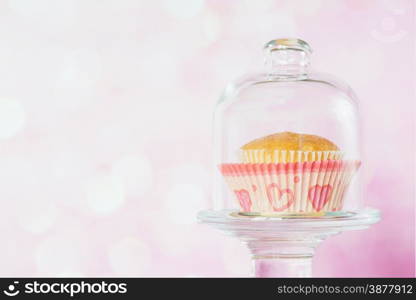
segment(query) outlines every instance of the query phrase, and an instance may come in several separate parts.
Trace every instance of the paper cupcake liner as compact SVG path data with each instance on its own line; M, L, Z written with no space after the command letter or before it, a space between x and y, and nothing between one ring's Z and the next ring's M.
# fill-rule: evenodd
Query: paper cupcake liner
M299 151L279 150L269 151L264 149L262 150L242 150L240 155L242 163L278 163L301 162L309 162L325 160L341 160L344 154L340 151Z
M351 179L360 165L360 161L332 160L321 160L323 161L287 163L248 163L221 164L220 169L228 185L233 192L242 212L251 213L274 214L278 213L289 214L306 214L332 212L341 210L343 206L343 199Z

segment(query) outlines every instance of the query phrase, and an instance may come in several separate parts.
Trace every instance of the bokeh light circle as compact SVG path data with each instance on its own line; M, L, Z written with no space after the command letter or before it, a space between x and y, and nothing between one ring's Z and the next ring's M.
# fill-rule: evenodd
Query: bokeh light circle
M25 121L25 113L23 105L18 101L14 99L0 98L0 140L10 138L14 136L24 127Z

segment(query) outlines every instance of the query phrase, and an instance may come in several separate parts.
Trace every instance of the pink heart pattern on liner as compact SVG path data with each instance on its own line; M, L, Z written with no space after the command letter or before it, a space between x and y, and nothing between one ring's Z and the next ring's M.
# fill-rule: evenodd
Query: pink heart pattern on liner
M332 212L342 210L345 196L347 193L349 184L360 165L361 161L335 160L292 163L267 163L259 164L245 163L221 164L220 170L224 177L227 184L234 193L240 210L244 212L267 213L301 213Z
M327 204L330 199L330 194L332 191L332 186L328 184L322 186L318 184L309 188L308 195L308 199L310 200L313 207L317 212L321 211L323 207Z
M276 183L272 183L267 186L267 196L270 204L275 212L279 212L283 211L288 208L293 204L294 200L294 198L293 191L289 189L280 189L278 185Z

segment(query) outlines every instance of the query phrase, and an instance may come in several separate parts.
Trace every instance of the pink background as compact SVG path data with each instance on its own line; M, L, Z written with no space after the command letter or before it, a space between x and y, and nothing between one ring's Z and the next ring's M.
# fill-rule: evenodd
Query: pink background
M196 224L195 215L200 209L209 207L212 110L224 85L247 71L262 66L262 45L272 38L292 36L306 39L314 48L313 67L345 79L354 88L361 101L365 155L364 162L365 198L367 205L382 209L383 220L368 230L345 233L329 239L318 250L315 263L315 276L414 276L414 152L414 34L414 1L352 1L346 0L270 1L168 0L162 1L0 0L0 219L1 236L0 259L0 276L248 276L250 272L248 251L237 241L203 225Z

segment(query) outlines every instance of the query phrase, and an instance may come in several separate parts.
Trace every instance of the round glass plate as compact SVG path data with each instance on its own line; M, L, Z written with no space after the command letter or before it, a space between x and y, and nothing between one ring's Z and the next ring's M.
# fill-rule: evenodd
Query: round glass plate
M302 231L325 230L335 230L343 231L348 230L363 229L374 223L378 222L380 218L380 214L378 210L369 208L365 208L357 211L349 211L333 212L320 215L299 215L295 214L291 215L256 215L240 214L239 212L226 210L220 211L209 210L201 211L198 215L198 220L203 223L211 224L226 230L227 228L234 229L248 230L281 231L279 232L300 230Z

